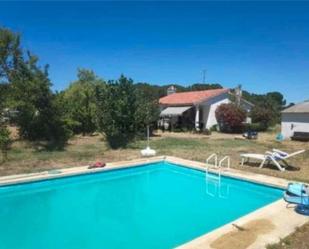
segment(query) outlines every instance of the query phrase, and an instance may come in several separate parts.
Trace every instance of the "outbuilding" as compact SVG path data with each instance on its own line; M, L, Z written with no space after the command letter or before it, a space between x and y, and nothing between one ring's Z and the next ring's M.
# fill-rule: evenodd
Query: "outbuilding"
M301 103L297 104L282 111L281 130L282 134L286 139L288 138L292 138L295 134L296 133L309 133L309 100Z

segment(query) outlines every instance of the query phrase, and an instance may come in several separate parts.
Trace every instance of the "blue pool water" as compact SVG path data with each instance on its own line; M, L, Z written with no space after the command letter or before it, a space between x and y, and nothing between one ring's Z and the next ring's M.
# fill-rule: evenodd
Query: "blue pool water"
M125 248L134 249L158 249L171 248L186 242L236 219L280 198L282 190L222 176L220 187L211 181L206 182L204 172L163 162L132 168L38 182L4 187L0 187L0 249L121 249Z

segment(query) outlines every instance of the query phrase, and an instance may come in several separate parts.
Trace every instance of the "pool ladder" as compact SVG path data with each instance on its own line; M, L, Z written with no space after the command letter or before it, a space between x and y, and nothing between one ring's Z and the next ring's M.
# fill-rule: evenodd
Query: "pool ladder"
M218 157L216 153L214 153L210 155L206 160L206 167L209 168L207 167L211 166L220 170L221 168L222 170L222 167L229 169L230 169L230 157L228 156L224 156L219 162L218 164ZM214 164L209 163L213 160L214 162ZM225 161L226 165L224 166L223 162L224 163Z
M229 193L229 186L225 184L224 185L226 185L226 194L221 193L223 189L222 187L221 176L221 172L223 167L229 169L230 169L230 157L228 156L223 157L218 163L218 157L216 153L212 153L206 160L205 176L206 184L206 193L211 196L215 196L218 188L219 197L226 198ZM217 171L216 173L209 173L209 168L211 167L218 170ZM209 187L214 186L214 194ZM213 162L213 164L210 163Z

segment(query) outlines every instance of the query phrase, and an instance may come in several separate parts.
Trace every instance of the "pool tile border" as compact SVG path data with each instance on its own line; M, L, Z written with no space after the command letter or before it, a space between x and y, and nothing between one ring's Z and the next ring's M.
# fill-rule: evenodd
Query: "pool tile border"
M0 177L0 186L11 185L31 182L65 177L78 175L89 174L117 169L140 166L144 164L151 163L160 162L166 158L162 156L160 157L151 158L145 159L140 159L128 161L121 161L117 162L107 163L105 167L101 168L96 168L88 169L89 165L74 167L59 169L54 169L60 173L53 173L53 171L44 171L36 173L25 174L6 176Z
M210 244L215 240L223 235L237 229L231 224L237 224L239 227L248 222L258 219L267 219L275 225L275 229L268 233L257 237L256 241L247 248L250 249L257 249L264 248L268 244L278 242L282 238L290 234L298 227L309 221L309 217L300 215L290 208L286 208L286 203L282 199L263 207L236 220L190 241L178 247L180 249L202 249L211 248ZM16 175L0 177L0 186L10 185L37 181L85 174L89 174L117 169L140 166L144 164L160 162L164 160L172 163L199 170L205 171L205 163L193 161L170 156L157 156L157 157L137 159L137 160L115 162L107 164L104 168L88 169L88 165L84 166L60 169L56 171L45 171L36 173ZM288 181L284 179L233 169L224 169L220 171L222 175L248 181L275 187L284 188L288 185ZM207 165L210 172L217 173L217 169Z

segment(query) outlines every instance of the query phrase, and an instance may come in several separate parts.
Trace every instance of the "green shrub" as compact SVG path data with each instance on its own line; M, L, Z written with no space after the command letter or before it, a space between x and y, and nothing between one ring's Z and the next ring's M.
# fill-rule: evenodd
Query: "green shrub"
M210 129L211 132L216 131L218 131L218 125L216 124L217 125L213 125Z
M249 124L246 124L244 130L247 131L255 131L259 132L268 130L267 129L267 126L264 125L266 124L260 123L253 123Z
M95 92L97 84L104 84L105 82L97 77L93 71L85 69L78 69L78 80L70 84L69 88L57 96L60 102L61 101L64 109L64 113L67 118L72 120L71 127L75 134L82 133L83 135L90 134L97 130L96 117L96 109Z
M258 106L256 106L252 109L251 114L252 122L261 124L261 126L265 131L270 125L274 124L274 112L269 108L262 107Z
M211 133L212 133L210 129L206 129L202 131L202 134L207 135L211 135Z
M140 93L134 85L132 80L122 76L116 81L109 81L107 84L97 88L96 93L98 125L101 132L105 134L106 139L110 147L114 149L121 147L125 147L138 136L141 132L145 132L146 126L150 124L158 118L157 113L158 108L155 104Z

